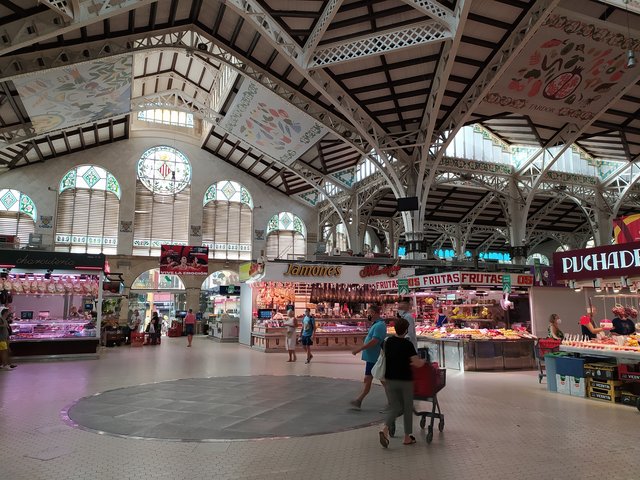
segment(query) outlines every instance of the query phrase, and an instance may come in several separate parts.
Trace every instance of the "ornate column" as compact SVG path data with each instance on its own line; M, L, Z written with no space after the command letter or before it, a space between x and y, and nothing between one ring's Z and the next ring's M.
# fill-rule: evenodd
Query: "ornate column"
M611 243L614 216L611 209L604 198L601 192L597 191L595 194L595 232L594 239L596 246L610 245Z
M526 237L527 213L525 208L525 204L520 191L518 188L514 176L509 179L509 195L507 204L509 217L507 220L510 236L510 245L513 251L512 260L513 264L525 264L527 255L526 248Z

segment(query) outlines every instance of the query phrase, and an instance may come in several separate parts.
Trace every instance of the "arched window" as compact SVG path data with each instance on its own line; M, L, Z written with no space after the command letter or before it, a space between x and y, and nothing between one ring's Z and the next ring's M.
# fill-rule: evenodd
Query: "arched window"
M119 214L119 205L121 192L119 184L115 177L103 168L92 165L84 165L76 167L65 174L60 182L55 225L55 250L60 251L78 253L94 253L117 254L117 249Z
M131 286L131 290L185 290L184 284L178 275L168 274L161 274L159 268L151 269L140 274L133 282Z
M35 205L31 198L19 191L10 189L0 189L0 235L17 236L20 245L24 245L28 244L30 234L34 232L37 213Z
M250 260L252 256L252 219L253 203L251 195L245 187L233 181L220 181L210 186L205 193L203 201L203 245L209 246L210 258L240 260Z
M270 219L267 226L267 237L266 254L268 259L283 258L281 259L294 258L306 255L306 227L303 221L295 215L289 212L281 212Z
M201 290L205 290L207 291L212 290L219 286L238 285L240 284L240 279L239 274L233 271L229 270L221 270L213 273L208 276L202 283Z
M539 253L534 253L527 258L526 263L528 265L534 265L537 259L540 265L549 266L550 264L548 257L546 255Z
M187 245L188 239L190 188L192 171L188 159L176 149L166 146L156 146L144 152L137 164L136 196L135 205L133 255L159 255L161 244Z

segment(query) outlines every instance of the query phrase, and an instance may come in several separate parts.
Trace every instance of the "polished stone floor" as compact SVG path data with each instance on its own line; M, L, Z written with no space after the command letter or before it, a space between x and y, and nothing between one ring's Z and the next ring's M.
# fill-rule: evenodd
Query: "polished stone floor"
M282 376L262 375L184 379L116 389L81 399L68 410L67 415L73 424L90 430L130 437L192 441L251 439L275 437L292 437L337 432L380 423L384 416L378 411L386 403L382 386L372 389L370 399L360 411L349 408L349 402L360 385L354 381L324 377L288 375Z
M0 372L0 480L193 479L238 480L335 479L513 480L637 480L640 454L640 413L636 409L550 393L538 383L536 372L464 373L449 371L446 386L439 397L448 422L444 434L437 433L429 446L421 435L416 446L402 446L399 439L393 439L387 451L379 446L376 426L312 436L239 441L185 442L123 438L74 428L63 421L61 413L84 397L116 389L172 380L238 376L309 376L352 380L346 396L356 395L364 364L347 352L316 353L313 363L287 363L284 355L259 353L237 345L215 343L205 338L195 338L193 348L186 348L185 338L164 339L161 346L138 348L122 347L105 350L100 360L35 363L22 363L13 371ZM378 401L371 398L364 408L379 409ZM417 417L414 429L419 432Z

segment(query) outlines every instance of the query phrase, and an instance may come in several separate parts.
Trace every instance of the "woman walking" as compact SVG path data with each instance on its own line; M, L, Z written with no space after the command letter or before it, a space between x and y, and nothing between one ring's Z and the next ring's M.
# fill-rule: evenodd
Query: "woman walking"
M419 358L413 344L405 337L408 331L409 323L405 318L399 318L394 321L396 336L387 338L383 344L386 366L385 372L386 386L386 391L390 406L383 429L379 433L379 439L382 446L387 449L389 442L389 430L398 416L403 415L404 433L403 445L409 445L417 442L413 434L413 384L412 367L421 367L426 363Z

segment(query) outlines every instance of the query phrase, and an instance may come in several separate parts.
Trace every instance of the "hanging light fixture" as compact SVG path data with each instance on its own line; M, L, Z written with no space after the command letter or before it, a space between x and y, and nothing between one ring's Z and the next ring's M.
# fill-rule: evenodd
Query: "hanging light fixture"
M629 48L627 52L627 69L635 67L636 63L635 53L632 48L631 39L629 19L629 12L628 8L629 0L625 0L626 21L627 23L628 39L630 43Z

